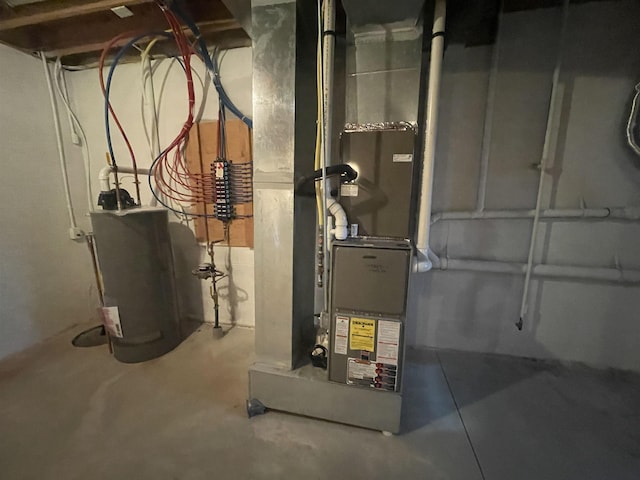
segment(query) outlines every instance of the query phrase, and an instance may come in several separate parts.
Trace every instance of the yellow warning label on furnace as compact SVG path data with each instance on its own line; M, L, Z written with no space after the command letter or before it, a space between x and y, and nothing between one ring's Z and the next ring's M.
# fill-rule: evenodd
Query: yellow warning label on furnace
M375 322L376 321L362 318L352 317L350 321L350 334L349 332L350 346L350 350L364 350L370 352L375 352Z

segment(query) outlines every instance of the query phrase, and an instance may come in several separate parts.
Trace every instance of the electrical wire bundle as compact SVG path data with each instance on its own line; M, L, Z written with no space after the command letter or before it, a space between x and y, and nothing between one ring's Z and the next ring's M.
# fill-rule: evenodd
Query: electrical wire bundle
M110 161L117 175L117 164L112 145L110 119L115 123L127 147L133 167L137 201L140 205L140 193L136 157L130 142L109 100L111 85L115 68L128 49L144 39L153 42L162 37L175 39L178 51L178 58L186 77L188 100L188 114L178 134L153 162L151 166L148 181L152 193L158 202L170 210L180 214L195 217L214 217L206 211L206 206L215 196L215 178L201 167L201 172L195 173L190 171L186 163L184 154L189 134L194 122L195 93L191 60L193 53L200 57L209 71L218 94L220 105L220 129L219 144L223 159L225 150L224 125L225 109L230 110L251 128L251 120L242 114L225 92L220 79L217 51L211 57L196 25L181 9L177 2L173 2L169 5L157 0L156 2L162 10L170 28L168 31L151 32L135 36L126 42L114 57L105 82L104 71L104 63L109 50L132 36L130 32L118 36L111 40L102 53L99 64L100 83L105 99L105 127ZM204 213L196 213L186 212L184 206L188 208L199 203L205 206ZM181 21L190 29L195 37L195 43L191 43L182 26ZM181 210L174 208L176 202Z

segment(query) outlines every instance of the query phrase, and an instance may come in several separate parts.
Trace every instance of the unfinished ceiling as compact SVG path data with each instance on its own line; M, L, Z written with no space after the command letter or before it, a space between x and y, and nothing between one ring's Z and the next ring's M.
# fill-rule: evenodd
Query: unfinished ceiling
M161 9L151 0L0 0L0 42L27 52L44 51L48 57L63 56L65 64L79 64L88 63L96 59L108 40L124 32L131 32L131 37L144 32L166 30L168 26ZM196 22L208 44L228 48L250 46L250 38L242 25L247 26L246 18L242 18L242 9L236 7L244 2L232 2L235 17L221 0L183 0L182 5ZM159 52L172 54L173 42L165 42L158 45Z
M0 0L0 42L30 53L42 51L49 57L64 57L63 63L70 65L88 64L95 61L108 40L124 32L131 32L130 38L141 33L167 29L166 20L154 0ZM482 0L472 2L462 0L449 0L447 28L449 43L462 43L469 46L493 43L497 26L498 13L501 3L505 12L560 6L561 0ZM208 45L224 48L251 46L250 31L251 26L250 9L251 0L180 0L183 7L197 23ZM175 55L174 42L160 41L155 48L156 54ZM341 2L337 2L338 14L337 31L344 31L344 13ZM432 2L426 1L427 11L429 16ZM590 0L572 0L573 4ZM124 39L120 44L126 43L128 39Z

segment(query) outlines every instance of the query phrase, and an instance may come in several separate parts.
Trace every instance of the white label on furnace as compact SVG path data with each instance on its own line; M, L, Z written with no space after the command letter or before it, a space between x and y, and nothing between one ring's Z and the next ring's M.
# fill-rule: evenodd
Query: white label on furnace
M340 190L340 192L341 196L348 197L356 197L358 196L359 188L357 184L342 184Z
M351 380L358 380L373 379L377 376L376 369L376 363L367 361L359 360L352 358L348 358L348 383L352 383Z
M349 329L349 317L341 316L336 316L335 332L334 341L334 352L338 354L347 355L347 348Z
M393 162L396 163L408 163L412 162L413 158L413 154L393 154Z
M123 338L123 334L119 314L119 310L117 306L110 307L102 307L102 311L103 323L106 329L112 337Z
M400 322L385 321L381 320L378 323L378 328L377 347L376 362L398 366L398 356L400 337Z

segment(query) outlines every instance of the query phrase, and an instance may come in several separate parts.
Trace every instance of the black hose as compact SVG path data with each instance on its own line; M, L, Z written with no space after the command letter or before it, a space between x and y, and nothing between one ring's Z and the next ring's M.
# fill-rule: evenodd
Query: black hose
M349 164L339 164L326 167L325 171L325 175L327 178L335 176L339 176L341 182L349 182L353 181L357 178L358 174ZM315 195L315 191L314 182L322 179L323 175L323 169L319 169L314 171L313 175L301 177L296 183L295 193L305 195Z

